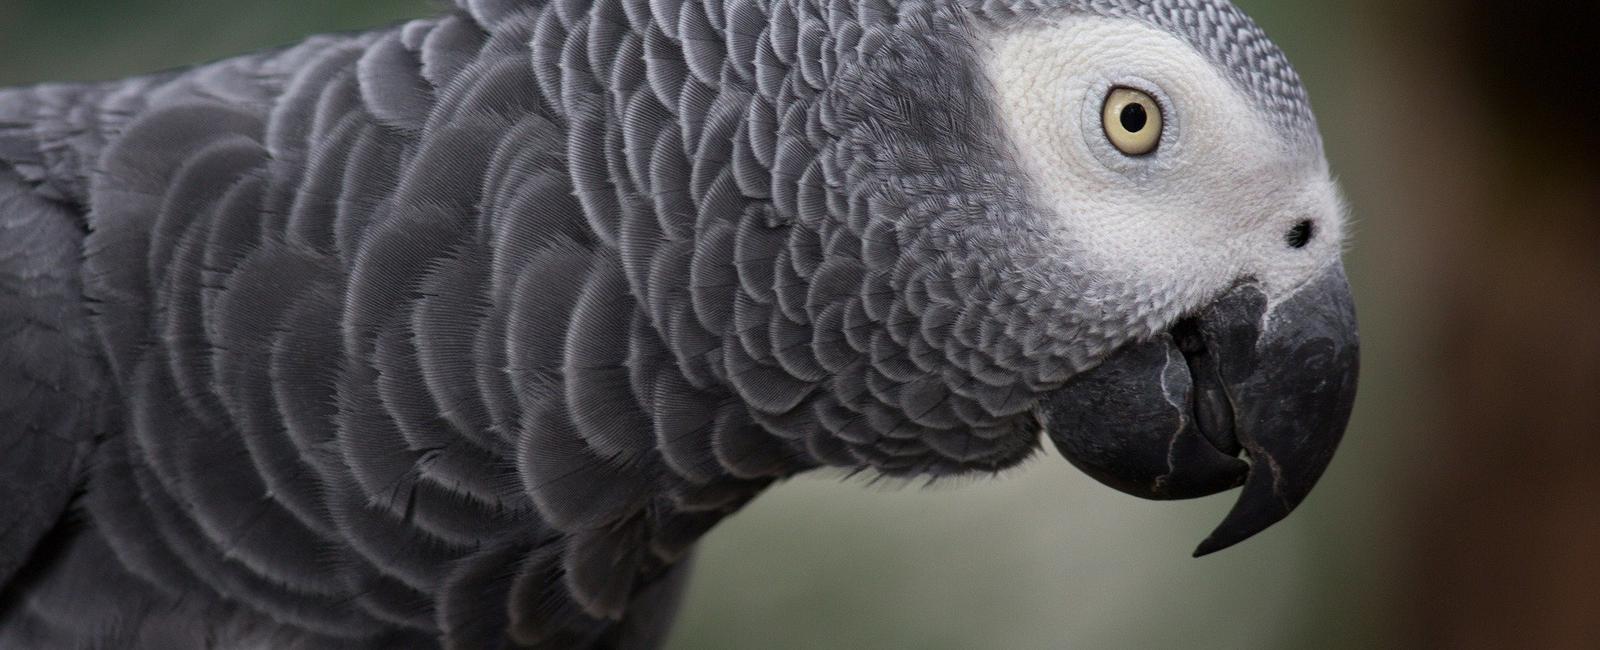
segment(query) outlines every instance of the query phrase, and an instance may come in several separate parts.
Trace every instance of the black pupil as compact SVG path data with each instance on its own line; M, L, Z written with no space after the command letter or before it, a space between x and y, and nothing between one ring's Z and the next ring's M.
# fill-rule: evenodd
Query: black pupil
M1147 124L1148 118L1146 111L1143 105L1139 103L1130 103L1122 108L1120 115L1120 122L1124 129L1131 133L1137 133L1143 130Z
M1302 248L1307 245L1314 235L1314 224L1310 221L1300 221L1292 227L1286 236L1287 243L1293 248L1297 249Z

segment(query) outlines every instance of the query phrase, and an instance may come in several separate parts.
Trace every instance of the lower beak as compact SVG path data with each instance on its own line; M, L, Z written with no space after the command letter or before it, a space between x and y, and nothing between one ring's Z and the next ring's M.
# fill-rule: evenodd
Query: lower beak
M1040 403L1040 414L1055 445L1073 464L1103 483L1134 495L1156 499L1194 498L1244 485L1241 496L1225 519L1196 549L1197 558L1243 541L1287 516L1307 495L1328 465L1346 427L1355 396L1359 346L1353 303L1342 267L1336 264L1289 296L1272 305L1258 283L1242 283L1169 332L1123 348L1094 369L1075 378ZM1248 464L1236 457L1241 451L1250 459Z

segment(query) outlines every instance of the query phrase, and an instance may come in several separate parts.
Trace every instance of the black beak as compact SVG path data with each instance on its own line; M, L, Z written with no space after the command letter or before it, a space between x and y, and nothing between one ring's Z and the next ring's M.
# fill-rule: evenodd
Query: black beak
M1040 414L1053 441L1069 461L1099 481L1127 493L1151 499L1194 499L1244 484L1242 495L1225 519L1195 550L1196 557L1217 551L1249 538L1287 516L1306 496L1327 467L1346 427L1356 392L1359 348L1353 302L1342 267L1336 264L1274 306L1258 285L1250 281L1234 288L1197 314L1154 339L1122 348L1096 368L1073 379L1040 403ZM1236 457L1241 450L1251 459L1248 465Z

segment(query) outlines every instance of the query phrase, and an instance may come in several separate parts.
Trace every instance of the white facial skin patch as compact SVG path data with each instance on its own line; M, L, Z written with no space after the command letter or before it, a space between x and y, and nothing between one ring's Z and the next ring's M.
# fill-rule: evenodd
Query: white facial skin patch
M999 116L1039 201L1058 218L1057 236L1090 256L1084 269L1107 282L1106 297L1127 296L1125 322L1147 334L1166 329L1181 316L1199 308L1245 276L1259 279L1272 302L1280 301L1340 256L1345 211L1319 148L1280 131L1213 64L1178 37L1136 20L1083 16L991 34L981 56L994 88ZM1108 138L1106 100L1119 87L1154 97L1159 106L1160 141L1148 154L1128 155Z

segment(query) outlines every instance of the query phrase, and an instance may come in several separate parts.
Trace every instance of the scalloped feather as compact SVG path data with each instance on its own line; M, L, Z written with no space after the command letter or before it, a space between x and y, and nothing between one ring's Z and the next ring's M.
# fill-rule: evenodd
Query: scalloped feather
M420 132L434 101L433 88L422 75L421 64L415 53L407 50L396 33L369 46L356 67L364 106L378 120L387 126L403 131Z

